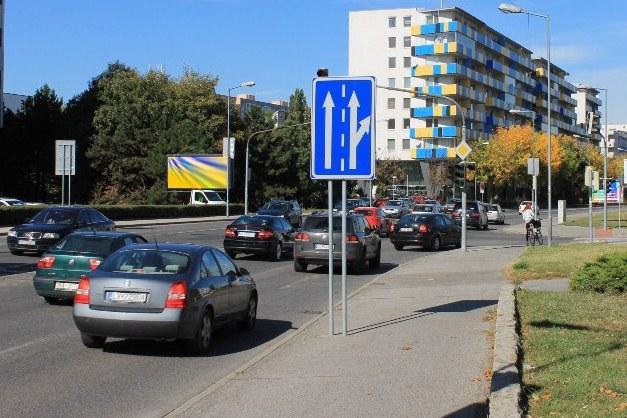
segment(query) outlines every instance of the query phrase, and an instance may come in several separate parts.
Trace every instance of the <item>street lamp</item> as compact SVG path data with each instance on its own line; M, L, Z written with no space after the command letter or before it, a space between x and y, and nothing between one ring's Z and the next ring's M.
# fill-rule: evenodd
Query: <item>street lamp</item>
M228 88L227 111L227 177L226 200L226 216L229 216L229 204L230 180L231 172L230 174L231 156L231 146L230 123L230 105L231 91L239 88L246 87L253 87L256 83L253 81L248 81L240 84L236 86Z
M525 10L519 6L511 4L503 3L498 6L498 9L502 12L508 14L525 14L545 19L547 23L547 102L548 148L547 152L548 156L547 163L547 189L548 211L548 246L552 246L552 223L551 200L551 139L551 81L550 77L551 73L550 50L550 16L537 13Z
M533 170L532 191L532 204L534 215L534 219L537 219L538 206L537 197L537 175ZM530 114L532 119L532 126L535 130L535 124L536 112L532 110L516 109L512 109L508 111L510 114L519 115ZM535 132L533 133L534 143L532 149L532 158L536 158L535 150Z

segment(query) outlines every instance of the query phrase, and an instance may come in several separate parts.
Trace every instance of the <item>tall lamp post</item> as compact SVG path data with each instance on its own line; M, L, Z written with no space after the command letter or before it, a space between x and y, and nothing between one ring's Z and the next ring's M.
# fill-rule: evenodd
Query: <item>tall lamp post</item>
M534 219L536 219L538 210L537 193L537 174L533 174L532 189L532 204L534 215ZM536 112L532 110L516 109L512 109L508 112L515 115L521 115L526 114L531 115L532 121L532 126L535 130L535 124ZM534 133L534 145L532 149L532 158L536 158L535 149L535 131Z
M552 138L551 129L551 82L550 39L550 16L537 13L526 10L519 6L511 4L503 3L498 6L498 9L502 12L508 14L525 14L545 19L547 23L547 122L548 148L547 152L548 156L547 163L547 190L548 212L548 246L552 246L552 232L551 181L551 142Z
M230 113L231 91L239 88L246 87L253 87L256 83L253 81L248 81L240 84L236 86L228 88L227 111L227 177L226 200L226 216L229 216L230 192L230 183L231 171L230 167L231 163L231 146L230 123Z

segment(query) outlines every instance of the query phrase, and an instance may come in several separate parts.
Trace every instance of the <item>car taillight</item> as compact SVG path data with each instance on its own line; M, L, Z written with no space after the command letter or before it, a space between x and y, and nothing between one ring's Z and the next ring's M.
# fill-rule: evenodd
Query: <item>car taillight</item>
M428 225L424 224L420 224L418 230L421 233L427 233L429 232L429 228Z
M94 270L97 269L102 262L102 260L101 259L91 258L89 260L89 266L90 270Z
M394 232L396 229L396 224L392 223L391 225L390 223L389 230L390 232Z
M54 256L45 256L38 260L37 264L37 268L42 269L49 269L53 267L56 257Z
M230 238L235 238L236 236L236 229L232 227L227 227L225 231L225 237Z
M349 244L355 244L359 243L359 240L357 236L353 234L350 234L346 236L346 242Z
M80 281L74 297L74 304L89 304L90 300L89 297L89 293L90 285L89 280L87 276L84 275L80 277Z
M310 237L308 233L302 232L298 232L295 237L296 242L297 241L301 241L306 242L310 240Z
M165 308L184 308L186 301L186 295L187 287L186 282L180 281L172 284L168 293L168 296L166 301Z
M480 218L480 214L476 212L474 212L470 214L470 217L474 219L476 219Z
M260 239L264 240L266 239L270 239L274 237L274 234L272 230L261 230L260 232L259 230L257 237Z

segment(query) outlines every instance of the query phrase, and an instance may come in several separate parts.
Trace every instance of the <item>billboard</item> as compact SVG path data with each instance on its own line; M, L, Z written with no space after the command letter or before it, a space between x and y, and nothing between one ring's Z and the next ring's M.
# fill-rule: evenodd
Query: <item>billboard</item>
M167 188L171 190L214 189L226 189L227 185L227 157L218 155L169 155L167 158Z
M610 184L609 191L607 195L607 200L608 204L612 204L623 203L623 199L621 195L622 189L621 184L617 181L611 181ZM605 196L605 190L601 189L592 193L592 204L604 204Z

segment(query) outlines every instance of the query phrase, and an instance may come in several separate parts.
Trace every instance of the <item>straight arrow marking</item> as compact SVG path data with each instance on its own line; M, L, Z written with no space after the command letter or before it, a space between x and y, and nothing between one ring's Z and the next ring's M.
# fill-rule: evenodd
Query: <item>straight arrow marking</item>
M323 106L325 113L325 137L324 142L325 142L324 165L324 169L331 169L332 165L332 113L335 106L331 96L330 92L327 93Z

